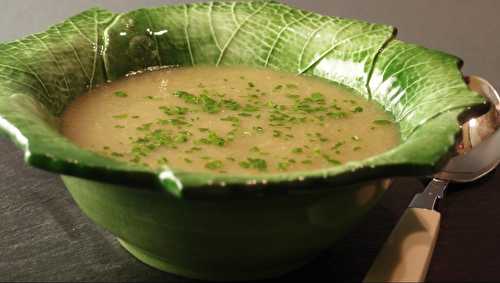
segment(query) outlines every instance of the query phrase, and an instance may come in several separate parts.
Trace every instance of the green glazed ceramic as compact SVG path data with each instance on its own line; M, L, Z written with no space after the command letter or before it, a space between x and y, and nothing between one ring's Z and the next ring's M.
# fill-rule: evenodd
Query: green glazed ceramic
M373 205L388 186L386 178L398 175L424 175L436 171L452 148L460 128L458 119L467 109L484 104L483 99L468 89L462 78L459 59L451 55L396 40L394 27L354 20L324 16L268 1L216 2L166 6L118 14L97 8L86 11L40 33L13 42L0 44L0 129L25 152L25 161L30 165L60 174L77 203L88 216L117 236L124 247L142 261L157 268L189 277L216 280L239 280L265 278L279 275L303 264L331 245ZM400 127L403 142L398 147L371 158L315 171L263 175L259 177L176 171L167 168L157 171L101 156L77 147L59 133L59 117L70 101L95 86L121 77L130 72L163 65L197 65L201 64L257 66L320 77L353 89L368 99L373 99L393 114Z

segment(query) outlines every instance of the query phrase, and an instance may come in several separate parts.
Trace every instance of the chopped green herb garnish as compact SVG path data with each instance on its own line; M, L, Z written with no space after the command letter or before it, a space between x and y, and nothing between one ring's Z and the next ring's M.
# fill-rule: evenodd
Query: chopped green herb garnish
M341 162L332 158L325 154L322 155L322 156L329 164L336 165L340 165L341 163Z
M256 146L252 146L254 147L250 148L250 151L253 152L258 152L256 153L260 152L260 149Z
M343 109L342 108L335 104L333 104L328 108L334 109L339 111Z
M300 99L300 95L292 94L286 94L285 96L288 98L295 100L296 100Z
M321 149L320 148L316 148L313 150L313 154L317 156L320 156L321 154Z
M388 125L393 123L393 122L389 120L385 120L381 119L382 120L374 120L373 123L377 125Z
M235 123L239 123L240 121L241 120L237 117L233 116L226 116L228 117L220 118L221 121L227 121Z
M260 171L264 171L267 170L267 163L265 160L256 158L247 158L247 160L245 161L240 162L239 164L242 168L249 169L255 169Z
M336 150L343 146L343 145L346 143L342 141L340 142L335 143L335 144L332 148L331 146L331 150Z
M192 125L181 117L177 118L171 119L160 119L156 122L161 125L165 125L170 124L174 126L190 126Z
M315 135L318 139L320 142L325 142L329 141L329 139L323 136L322 135L322 134L317 132L316 134L315 132Z
M204 94L200 95L199 103L201 104L203 111L210 113L216 113L220 112L221 108L219 103L214 99Z
M128 118L128 114L119 114L121 115L116 115L112 116L112 118L117 119L124 119Z
M332 118L337 119L345 118L347 117L347 113L340 111L336 112L330 112L326 113L326 115Z
M190 149L185 151L185 153L189 153L187 154L200 151L203 149L200 147L191 147Z
M289 166L290 168L290 163L286 162L278 162L277 166L279 170L284 171L288 170Z
M181 131L183 132L179 132L174 138L174 142L179 143L184 143L188 141L190 136L192 135L191 133L186 131Z
M278 91L282 89L284 87L282 85L278 85L273 88L274 91Z
M159 109L164 113L167 115L185 115L187 112L188 114L189 109L185 107L181 107L177 106L173 107L160 106Z
M162 159L157 160L158 165L167 165L169 162L167 158L165 157L160 158Z
M232 99L225 99L227 100L222 100L222 106L227 109L235 111L239 110L241 107L241 105L239 103Z
M247 112L255 112L259 110L259 108L255 106L248 104L246 104L242 109L242 111Z
M194 95L184 91L177 91L173 93L173 95L178 97L184 101L185 102L191 104L197 104L198 102L198 97Z
M235 129L234 127L232 130L228 132L226 138L227 136L227 141L233 141L236 133L237 131L236 127Z
M125 126L121 125L115 125L114 128L121 129L125 128Z
M216 170L222 168L223 166L223 165L222 161L218 160L213 160L215 161L211 161L205 164L205 168L212 170Z
M225 143L225 141L222 137L218 136L215 132L209 132L208 136L199 140L201 143L206 144L214 145L222 147Z
M281 137L282 133L281 131L277 130L273 130L273 137Z
M115 96L125 98L123 97L128 97L128 94L122 91L118 91L114 92L114 94Z
M355 107L352 111L354 113L358 113L363 112L363 108L359 106Z
M316 93L312 93L310 97L313 101L317 103L320 102L318 103L323 103L325 102L325 98L324 95L318 92L314 92Z
M146 123L136 128L139 131L149 131L151 129L152 123Z
M350 120L372 111L354 97L342 97L328 91L326 87L315 87L314 83L302 86L301 80L275 80L275 84L264 87L256 77L235 76L236 80L222 75L213 82L205 78L193 82L191 88L170 90L165 98L163 81L160 90L141 96L153 101L142 100L154 110L149 114L129 113L125 110L110 111L108 115L115 119L111 127L131 129L131 137L125 136L121 147L129 146L128 150L114 149L124 153L113 152L113 147L106 146L96 147L100 152L110 156L121 157L138 165L147 163L154 168L169 164L168 160L160 156L172 156L176 153L182 155L169 161L172 167L184 170L199 168L219 173L231 172L230 168L239 166L247 171L268 171L307 170L327 165L332 166L346 162L366 149L359 136L349 134L351 130L357 130L358 135L370 129L380 129L395 122L385 115L375 116L359 129L350 129ZM113 94L119 97L128 97L127 93L120 91ZM268 141L269 137L279 144L274 147ZM131 91L131 97L138 95ZM220 151L221 156L212 151ZM118 133L126 131L114 130ZM255 138L255 142L248 141ZM291 143L296 139L298 143ZM151 118L154 113L157 117Z
M255 146L254 146L248 150L252 153L255 153L263 155L267 155L270 153L263 152L259 147Z
M116 152L112 152L111 155L111 156L116 157L123 157L124 155L124 154Z

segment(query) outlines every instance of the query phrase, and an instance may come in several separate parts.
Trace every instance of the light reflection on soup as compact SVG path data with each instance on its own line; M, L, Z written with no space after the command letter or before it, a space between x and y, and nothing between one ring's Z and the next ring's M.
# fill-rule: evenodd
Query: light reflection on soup
M156 168L167 166L174 169L189 171L207 171L224 174L255 174L311 170L334 166L353 160L360 160L383 152L397 145L400 140L399 131L391 116L378 105L344 89L322 80L264 69L257 69L245 67L205 67L171 68L139 74L101 86L75 99L67 108L62 119L62 133L79 146L107 156Z

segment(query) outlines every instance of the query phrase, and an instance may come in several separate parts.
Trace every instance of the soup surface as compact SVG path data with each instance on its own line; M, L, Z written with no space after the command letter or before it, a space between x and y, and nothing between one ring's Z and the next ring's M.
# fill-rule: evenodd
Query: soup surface
M353 160L360 160L383 152L397 145L400 140L399 131L391 116L378 105L345 89L320 79L269 70L244 67L206 67L171 68L137 74L99 87L75 99L68 107L62 117L62 133L79 146L110 157L145 165L156 169L165 166L179 170L239 174L255 174L310 170L334 166Z

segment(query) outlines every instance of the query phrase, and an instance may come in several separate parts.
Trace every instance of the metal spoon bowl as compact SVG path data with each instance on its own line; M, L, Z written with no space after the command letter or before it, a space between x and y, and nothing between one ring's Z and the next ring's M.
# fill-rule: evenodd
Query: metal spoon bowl
M437 199L442 199L444 196L444 192L449 182L472 182L484 176L496 168L500 162L500 151L497 149L500 144L500 131L497 130L500 124L500 97L498 93L488 81L476 76L471 76L467 78L470 89L477 92L487 98L490 103L490 110L482 116L476 118L472 118L462 126L462 139L457 148L457 155L450 159L442 169L438 172L427 186L423 193L417 194L411 202L409 207L428 209L434 209Z
M421 282L425 279L437 238L441 214L435 210L436 201L444 197L444 193L449 182L469 182L479 179L496 168L500 162L500 130L497 130L500 124L500 97L491 84L478 76L471 76L467 78L470 89L477 92L487 98L491 104L490 110L485 114L479 117L470 119L462 126L462 140L457 147L457 155L450 159L439 173L435 174L432 180L422 193L416 194L409 206L383 246L363 282Z
M466 78L470 89L477 92L486 97L490 104L490 110L485 114L479 117L470 119L468 122L463 125L461 148L458 148L458 152L462 154L478 144L493 134L500 125L500 98L498 93L490 83L481 77L474 76L470 76Z

